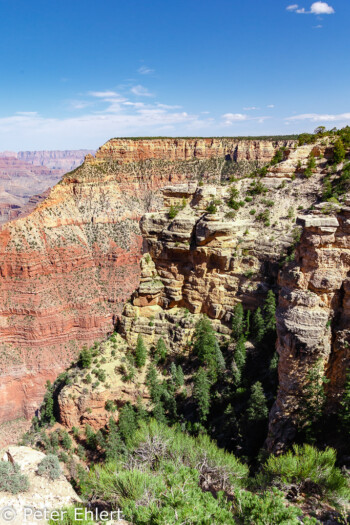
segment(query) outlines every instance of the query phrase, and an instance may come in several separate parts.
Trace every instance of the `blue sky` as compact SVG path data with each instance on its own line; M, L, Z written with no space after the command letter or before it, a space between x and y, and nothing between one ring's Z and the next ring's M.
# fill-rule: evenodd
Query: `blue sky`
M350 31L350 0L332 0L326 2L270 0L149 0L0 0L0 50L1 56L0 107L0 150L96 148L111 137L159 135L176 136L228 136L282 134L313 130L319 124L341 127L350 123Z

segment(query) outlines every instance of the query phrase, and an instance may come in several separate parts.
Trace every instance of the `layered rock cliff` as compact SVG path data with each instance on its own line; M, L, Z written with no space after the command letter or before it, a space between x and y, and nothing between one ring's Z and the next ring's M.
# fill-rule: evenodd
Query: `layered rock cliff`
M278 396L270 416L270 429L268 443L270 449L278 452L295 438L299 419L304 400L303 392L311 370L317 369L318 373L314 380L321 381L323 376L327 376L329 381L326 389L329 409L338 408L350 360L349 341L349 282L350 260L349 256L350 212L349 202L347 198L344 204L321 204L315 208L311 215L300 221L303 227L301 241L297 249L295 262L287 267L280 275L279 282L281 288L277 318L278 334L277 349L280 355Z
M145 211L159 208L159 189L166 185L186 182L190 180L221 181L225 162L236 163L237 159L248 159L260 164L269 159L281 145L291 146L293 142L249 141L237 141L229 139L176 139L136 141L114 139L99 149L95 159L90 155L83 166L66 175L45 200L28 216L6 225L0 233L0 329L1 359L0 422L24 415L30 417L41 401L46 380L52 379L67 366L82 344L103 338L112 330L124 302L137 287L142 244L138 223ZM197 211L190 211L190 224L196 216ZM205 286L213 286L215 279L210 278ZM214 308L219 300L219 295L213 302ZM203 231L203 239L211 238ZM222 264L229 265L230 256Z

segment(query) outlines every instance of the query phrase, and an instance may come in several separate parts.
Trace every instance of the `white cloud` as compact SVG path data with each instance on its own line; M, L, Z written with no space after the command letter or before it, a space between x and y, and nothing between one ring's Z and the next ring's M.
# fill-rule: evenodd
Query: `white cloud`
M266 105L268 106L266 107L271 109L275 107L275 105L274 104L273 104Z
M132 93L137 96L142 96L151 97L154 95L148 91L148 89L141 85L137 85L133 87L132 86L131 91Z
M112 91L92 91L88 93L90 95L97 98L118 97L119 96L116 92Z
M286 119L288 121L302 121L321 122L325 122L346 121L350 121L350 113L334 114L323 114L309 113L307 114L302 114L293 116Z
M138 69L138 73L144 75L150 74L154 72L154 69L152 69L144 65Z
M291 12L294 12L298 14L304 14L325 15L334 14L335 12L334 8L327 3L322 1L318 1L311 4L310 11L308 11L303 7L299 7L299 5L298 4L294 4L287 6L287 10Z
M247 120L247 115L237 113L235 114L231 113L227 113L223 115L222 116L222 117L227 125L229 125L233 123L234 122Z
M312 14L320 15L325 14L334 14L335 12L334 8L329 5L328 3L320 1L317 1L312 4L310 10Z
M38 113L37 112L33 112L29 111L28 112L24 111L25 112L19 111L15 113L17 114L16 115L32 117L38 115Z
M257 122L262 123L267 119L271 117L261 116L253 117L249 115L245 114L235 113L227 113L222 115L222 119L224 120L224 124L227 126L231 125L234 123L248 121L259 121Z
M320 24L317 25L312 27L315 29L320 29L324 27Z
M253 106L249 107L244 107L243 110L246 111L258 110L260 108Z

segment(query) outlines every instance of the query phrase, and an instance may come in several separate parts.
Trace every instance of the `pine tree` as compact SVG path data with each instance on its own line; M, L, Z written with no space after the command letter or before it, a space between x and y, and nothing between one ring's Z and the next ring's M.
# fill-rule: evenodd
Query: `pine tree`
M244 328L244 312L243 308L242 303L237 303L234 308L232 322L232 335L233 339L237 341L242 334L243 334Z
M242 334L237 342L236 347L234 353L234 359L237 366L237 367L241 373L246 363L246 354L245 339L243 335Z
M251 390L251 394L248 403L246 414L247 420L249 423L253 423L261 421L267 419L268 414L268 410L264 393L261 383L258 381L252 385Z
M335 164L339 164L345 157L345 150L343 142L341 138L338 138L335 143L334 146L333 155L333 159Z
M135 363L137 367L137 368L141 368L145 365L147 356L147 350L143 341L141 334L138 335L138 336L136 348L135 353Z
M176 377L176 381L177 387L180 387L184 385L184 373L182 368L181 365L178 365L177 370Z
M242 378L241 372L238 367L235 361L234 359L231 366L233 383L236 389L238 387L241 381L241 376Z
M158 400L155 404L153 409L153 413L154 417L158 422L166 424L167 422L167 418L166 418L163 404L161 400Z
M154 355L155 361L156 363L160 362L164 362L167 356L168 351L164 341L163 338L160 337L158 340L156 347L155 356Z
M269 290L265 301L264 308L265 324L265 328L266 332L275 332L276 328L276 303L275 296L272 290Z
M152 363L151 363L148 369L146 377L146 384L148 387L152 401L154 402L158 400L160 396L160 386L156 369Z
M175 380L170 380L167 384L165 383L163 388L162 397L163 406L165 410L173 421L176 421L177 417L176 389L176 383L175 385L176 378L175 374Z
M201 363L207 366L214 381L216 380L218 369L218 345L215 333L209 320L207 317L203 317L197 324L194 336L194 352L198 357Z
M265 325L263 317L261 313L261 311L260 307L254 312L253 316L252 329L253 340L254 338L255 343L259 344L263 339L265 332Z
M107 441L105 446L105 450L106 460L109 461L116 460L124 450L124 446L121 439L117 426L113 418L110 418L109 423L109 431Z
M221 374L225 371L226 365L225 360L218 343L216 340L215 351L216 371L219 373L217 374Z
M197 403L200 421L205 422L209 413L210 407L210 384L207 373L203 368L200 368L196 374L194 378L194 383L193 396Z
M126 444L128 443L134 434L137 429L137 425L135 413L133 408L130 403L126 403L123 407L120 412L119 423L119 431Z
M344 384L344 389L341 402L340 401L341 408L339 412L340 418L341 427L348 433L350 432L350 371L348 370L347 372L345 386Z

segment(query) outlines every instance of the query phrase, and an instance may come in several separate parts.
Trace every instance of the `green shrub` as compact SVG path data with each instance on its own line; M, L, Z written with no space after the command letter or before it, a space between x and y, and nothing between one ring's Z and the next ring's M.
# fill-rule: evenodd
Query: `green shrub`
M207 205L206 210L206 212L211 214L215 214L217 211L217 207L214 201L212 201Z
M21 470L19 464L13 464L10 462L0 461L0 492L9 492L12 494L17 494L21 492L25 492L29 490L29 481L26 475L21 474Z
M118 409L117 408L113 400L107 400L105 404L105 408L107 411L114 412Z
M247 491L236 491L235 496L235 503L236 511L241 523L245 525L300 525L301 521L297 518L302 514L301 510L293 506L286 507L286 503L283 493L273 488L271 492L268 491L260 495L255 494Z
M294 445L292 450L281 456L270 456L263 468L263 474L268 483L272 484L281 483L287 487L292 484L302 484L307 481L311 481L318 487L320 494L327 498L334 503L340 505L345 502L349 503L350 495L349 481L335 465L336 461L336 454L335 450L331 448L321 451L310 445L305 444L302 446Z
M54 454L49 454L41 460L38 466L37 473L39 476L43 476L48 478L53 481L59 478L62 474L61 470L57 456L53 455Z
M224 489L233 493L236 488L241 488L247 482L248 468L230 454L220 449L205 435L194 438L175 428L170 428L153 420L148 423L142 422L139 429L134 433L129 444L128 458L119 463L110 462L103 466L96 464L82 482L80 486L83 495L88 498L100 499L113 508L122 507L126 520L136 525L188 523L232 525L236 523L233 504L220 490ZM208 482L214 493L208 489Z
M180 210L179 211L179 207L172 205L171 204L168 214L169 219L174 219Z
M79 364L81 367L82 368L90 368L92 361L92 355L90 350L86 347L84 347L81 352L79 356Z

